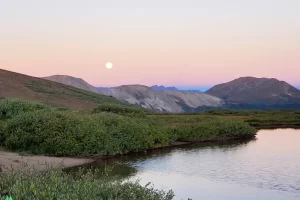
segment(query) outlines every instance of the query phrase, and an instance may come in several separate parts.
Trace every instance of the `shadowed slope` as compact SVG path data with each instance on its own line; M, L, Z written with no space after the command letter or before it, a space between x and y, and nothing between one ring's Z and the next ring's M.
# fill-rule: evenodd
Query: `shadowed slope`
M206 93L212 95L222 98L229 103L233 103L253 105L259 105L267 107L278 107L295 108L300 107L300 91L296 88L283 81L275 79L247 77L243 77L234 80L227 83L217 85L207 91Z
M97 104L106 102L113 103L120 103L116 99L102 95L83 90L70 86L47 80L29 76L21 74L0 69L0 98L11 97L16 98L20 98L45 103L49 105L66 107L74 109L90 109L95 108Z
M80 78L76 78L71 76L63 75L52 75L54 76L44 77L42 78L45 79L61 83L67 85L68 85L81 89L89 91L96 93L98 93L98 89L95 87L91 85L82 79Z

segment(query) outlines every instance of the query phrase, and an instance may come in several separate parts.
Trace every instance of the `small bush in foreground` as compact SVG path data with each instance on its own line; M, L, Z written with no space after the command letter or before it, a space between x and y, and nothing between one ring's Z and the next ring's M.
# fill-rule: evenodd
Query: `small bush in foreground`
M28 112L45 109L49 108L49 107L43 104L36 102L27 101L19 99L16 99L8 98L6 99L0 100L0 120L12 118L13 117L23 113Z
M14 199L22 199L26 200L39 199L62 199L66 200L83 199L116 200L114 199L123 200L169 200L173 199L174 195L172 191L167 192L160 190L156 190L148 186L143 187L137 182L129 182L121 183L121 181L115 180L109 180L105 177L95 179L92 172L84 173L79 172L76 176L68 174L58 170L45 172L46 173L38 173L28 169L23 169L21 170L8 172L0 176L0 191L3 193L8 193L12 195Z

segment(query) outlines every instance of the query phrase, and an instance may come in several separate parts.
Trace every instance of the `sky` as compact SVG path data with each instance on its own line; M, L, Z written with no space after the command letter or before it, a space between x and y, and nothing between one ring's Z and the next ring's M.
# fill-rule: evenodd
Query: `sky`
M96 86L114 86L128 84L156 85L177 86L181 88L201 88L228 81L243 76L267 77L280 79L294 85L300 85L300 0L294 0L197 0L56 0L0 0L0 68L40 77L58 74L79 77ZM106 62L114 63L112 69L105 69Z

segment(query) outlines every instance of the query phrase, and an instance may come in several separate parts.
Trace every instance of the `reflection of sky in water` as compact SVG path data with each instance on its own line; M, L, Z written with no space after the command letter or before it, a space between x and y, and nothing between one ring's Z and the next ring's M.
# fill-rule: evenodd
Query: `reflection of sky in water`
M237 199L247 197L247 199L263 199L267 198L276 199L293 199L300 198L300 130L282 129L284 130L264 130L259 132L257 140L246 144L222 146L221 147L211 146L196 148L178 148L167 153L152 155L147 158L143 157L139 159L126 159L121 161L138 169L138 173L133 178L142 178L142 183L153 182L157 188L163 185L170 189L174 190L178 197L187 199L187 197L197 199L201 197L206 197L203 199L219 199L226 196L231 199Z
M107 167L113 167L113 171L109 175L118 175L122 178L130 176L132 180L140 179L143 185L151 182L159 189L173 190L176 195L175 199L184 199L191 198L194 200L202 199L209 200L226 199L235 200L239 199L254 200L263 200L267 199L274 200L293 200L300 199L300 130L286 129L280 129L276 130L263 130L258 133L257 140L246 142L232 142L218 145L202 144L196 144L171 148L160 149L143 153L131 154L98 161L91 165L102 171ZM92 166L87 164L86 169Z

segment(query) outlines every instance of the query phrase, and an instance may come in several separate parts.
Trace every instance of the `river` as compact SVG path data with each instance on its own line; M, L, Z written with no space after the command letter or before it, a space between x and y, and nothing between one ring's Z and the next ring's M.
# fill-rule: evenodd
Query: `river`
M175 192L175 199L182 199L186 200L190 198L194 200L202 199L209 200L217 200L221 199L230 200L240 199L247 200L253 199L258 200L272 199L273 200L292 200L300 199L300 130L292 129L278 129L274 130L259 130L256 140L246 141L238 141L220 144L195 144L156 150L145 153L139 153L98 161L85 167L95 167L101 169L105 167L112 167L111 175L116 175L134 180L140 179L141 184L144 185L150 182L154 184L155 188L168 190L171 189Z

